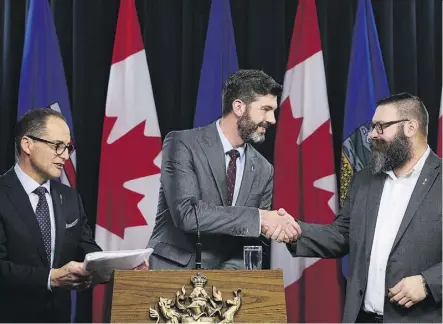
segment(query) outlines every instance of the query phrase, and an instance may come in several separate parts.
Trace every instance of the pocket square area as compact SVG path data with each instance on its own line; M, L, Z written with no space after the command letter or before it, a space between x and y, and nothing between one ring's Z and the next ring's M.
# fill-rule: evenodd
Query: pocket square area
M78 223L78 219L74 220L74 221L70 223L66 223L66 229L70 228L74 226Z

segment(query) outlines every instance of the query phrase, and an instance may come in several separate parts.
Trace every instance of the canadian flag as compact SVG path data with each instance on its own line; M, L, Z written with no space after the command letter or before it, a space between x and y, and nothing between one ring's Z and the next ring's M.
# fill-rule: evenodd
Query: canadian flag
M297 219L312 223L332 223L338 207L336 182L329 110L324 67L315 0L300 0L298 6L291 43L287 69L284 80L281 109L277 129L274 162L275 171L274 184L274 208L284 208ZM283 243L271 242L271 268L283 270L288 322L340 322L342 318L342 297L340 279L339 262L333 259L327 260L320 260L316 258L293 258Z
M105 250L123 250L145 248L151 235L155 221L160 183L160 172L162 144L149 71L134 0L122 0L120 4L108 88L101 151L96 232L96 242ZM93 322L103 322L103 284L94 289Z

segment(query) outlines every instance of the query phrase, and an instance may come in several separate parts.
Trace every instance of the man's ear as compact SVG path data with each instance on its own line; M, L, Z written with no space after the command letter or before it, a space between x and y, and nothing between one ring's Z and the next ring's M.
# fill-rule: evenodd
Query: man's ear
M405 123L405 134L407 137L411 137L415 135L418 131L419 127L418 121L414 119L411 119Z
M244 113L246 110L246 106L244 102L238 99L237 99L233 101L232 105L232 109L234 113L237 117L241 117Z
M31 139L25 136L24 135L21 139L20 143L21 149L24 152L29 155L32 148L33 143Z

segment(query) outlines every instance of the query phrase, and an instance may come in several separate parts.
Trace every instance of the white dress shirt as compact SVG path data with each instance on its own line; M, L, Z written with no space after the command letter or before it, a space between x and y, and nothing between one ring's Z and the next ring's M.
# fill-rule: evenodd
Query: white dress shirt
M236 148L232 146L232 145L223 133L220 127L220 119L216 123L216 127L222 144L225 155L226 168L225 173L227 172L229 161L230 163L230 157L228 152L235 148L239 152L239 156L236 161L236 177L233 196L232 202L232 206L235 206L238 197L239 191L242 181L245 163L245 152L246 144ZM259 236L261 232L261 223L260 212L259 215Z
M50 194L50 181L47 181L41 185L33 179L23 172L23 170L16 163L14 170L17 176L25 191L29 198L32 207L34 212L35 213L39 199L38 195L32 191L36 189L41 186L45 187L48 190L45 194L49 209L51 228L51 249L50 264L50 268L52 268L53 261L54 257L55 241L55 237L56 233L55 228L55 219L52 198ZM48 283L48 289L50 289L50 276L49 274Z
M385 181L381 198L375 230L369 265L368 279L364 301L363 309L368 312L383 314L385 297L387 293L385 285L385 275L388 259L396 236L413 191L430 151L429 145L428 148L410 172L402 176L397 177L393 171L386 172L388 176Z

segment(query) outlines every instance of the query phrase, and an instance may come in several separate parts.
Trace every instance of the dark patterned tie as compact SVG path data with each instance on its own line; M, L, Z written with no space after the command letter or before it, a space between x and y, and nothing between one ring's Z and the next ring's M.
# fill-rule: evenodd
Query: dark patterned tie
M228 205L231 206L232 204L235 185L236 177L236 161L239 156L240 155L238 151L234 149L226 153L230 156L230 160L228 166L227 172L228 200Z
M37 220L38 221L42 236L49 264L51 264L51 228L49 208L45 195L47 191L45 187L39 187L33 191L38 195L39 199L35 212Z

